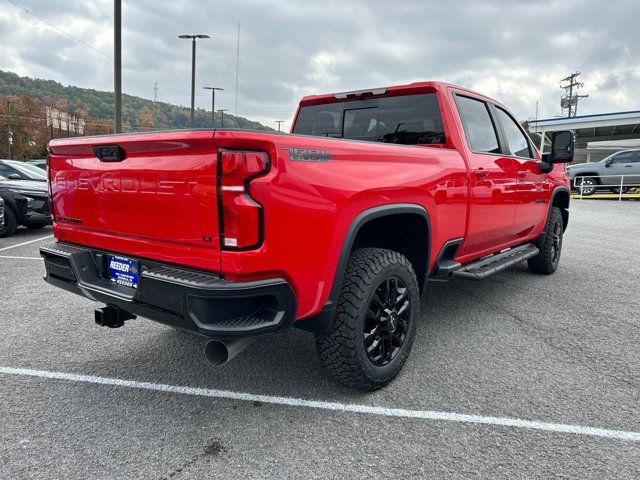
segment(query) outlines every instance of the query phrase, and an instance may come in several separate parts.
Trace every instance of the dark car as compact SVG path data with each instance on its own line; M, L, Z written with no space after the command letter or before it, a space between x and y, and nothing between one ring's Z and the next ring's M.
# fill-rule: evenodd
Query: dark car
M3 229L5 222L4 211L4 201L2 197L0 197L0 230Z
M32 165L43 170L43 171L46 170L46 159L36 159L28 161L29 166L30 165Z
M12 180L26 180L42 182L47 182L46 172L36 166L35 166L25 162L4 159L0 161L0 179L4 178Z
M0 229L0 237L6 237L12 235L18 226L22 225L31 229L43 228L51 223L49 210L48 193L46 183L36 181L20 180L0 180L0 196L4 202L4 224Z

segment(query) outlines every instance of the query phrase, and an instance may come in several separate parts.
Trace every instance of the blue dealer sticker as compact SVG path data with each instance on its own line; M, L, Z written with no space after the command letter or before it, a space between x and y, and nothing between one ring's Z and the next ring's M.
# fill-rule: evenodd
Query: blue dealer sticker
M133 288L137 288L139 281L139 274L138 263L139 262L122 257L114 256L108 256L108 273L110 281L121 285Z

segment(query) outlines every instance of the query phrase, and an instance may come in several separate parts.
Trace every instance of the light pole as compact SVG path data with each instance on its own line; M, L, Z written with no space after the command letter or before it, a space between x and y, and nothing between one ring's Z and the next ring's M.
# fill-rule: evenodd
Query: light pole
M8 159L11 160L12 156L13 134L11 127L11 110L12 104L9 100L7 103L7 142L8 148L7 146Z
M225 90L223 88L206 86L202 88L206 89L204 90L211 90L212 96L211 118L212 124L212 128L216 127L215 126L215 120L214 116L215 110L215 94L216 90L221 91Z
M221 113L221 128L224 128L224 112L228 111L228 109L221 109L217 111Z
M114 94L115 98L114 121L114 129L115 133L121 133L122 123L122 107L121 100L122 96L121 73L121 0L115 0L114 3Z
M278 130L280 133L281 129L281 124L285 122L284 121L278 120L277 120L274 122L278 124Z
M9 123L8 125L8 139L7 137L8 143L8 159L11 160L12 158L12 151L11 151L13 143L13 132L11 131L11 127Z
M201 38L201 39L210 38L208 35L202 34L186 34L182 35L179 35L178 38L183 39L192 39L192 65L191 88L191 116L190 123L192 129L194 126L194 108L195 86L195 72L196 50L196 39Z

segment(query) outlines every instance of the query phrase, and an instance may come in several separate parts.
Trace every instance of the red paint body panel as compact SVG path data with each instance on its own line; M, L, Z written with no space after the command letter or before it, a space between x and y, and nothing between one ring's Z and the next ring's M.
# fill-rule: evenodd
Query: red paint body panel
M167 133L67 139L50 143L50 182L55 215L54 232L56 238L68 242L181 265L218 271L220 267L220 253L218 233L216 154L212 132L171 132ZM120 162L100 162L92 150L95 145L120 145L126 152L126 158ZM211 237L210 241L202 241L203 237Z
M222 251L222 270L227 278L238 281L256 278L282 277L289 281L298 299L298 318L304 318L318 312L328 299L342 246L349 227L356 216L365 210L376 206L395 203L411 203L422 205L429 213L432 226L432 241L430 258L434 259L445 240L464 236L467 202L467 173L464 161L457 151L451 150L301 136L265 134L236 131L220 131L215 134L215 143L220 148L253 148L266 150L274 163L271 173L251 182L251 196L264 207L264 244L257 250L242 252ZM289 161L286 147L328 149L334 157L327 163Z
M551 174L541 174L538 161L496 156L488 160L492 171L480 179L472 171L487 159L469 150L453 99L454 91L479 96L446 84L427 82L388 88L387 95L436 92L446 133L446 144L435 146L408 146L296 135L241 131L187 131L53 140L50 144L50 173L55 216L54 233L59 240L219 273L229 280L244 281L280 277L288 281L297 298L297 320L317 314L327 302L347 232L355 217L371 207L397 203L421 205L429 214L431 227L429 248L430 270L445 241L464 238L457 260L463 262L533 239L542 232L553 189L568 183L563 166L556 166ZM245 251L220 250L216 155L219 149L259 150L267 152L272 166L268 174L250 181L249 195L263 207L263 241L258 248ZM128 154L122 162L107 163L98 161L92 150L96 145L120 145ZM328 162L290 161L288 148L328 150L332 157ZM301 106L336 101L330 94L303 98Z

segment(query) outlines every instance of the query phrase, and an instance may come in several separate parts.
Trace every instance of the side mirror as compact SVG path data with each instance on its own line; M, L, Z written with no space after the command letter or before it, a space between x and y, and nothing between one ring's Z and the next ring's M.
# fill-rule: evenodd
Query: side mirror
M569 163L573 161L575 140L574 135L572 131L559 131L552 134L552 143L550 157L548 161L551 163Z
M14 173L10 174L9 174L7 178L11 180L21 180L22 177L18 174Z
M605 163L605 167L610 167L610 166L613 162L613 157L612 157L608 159L607 159Z

